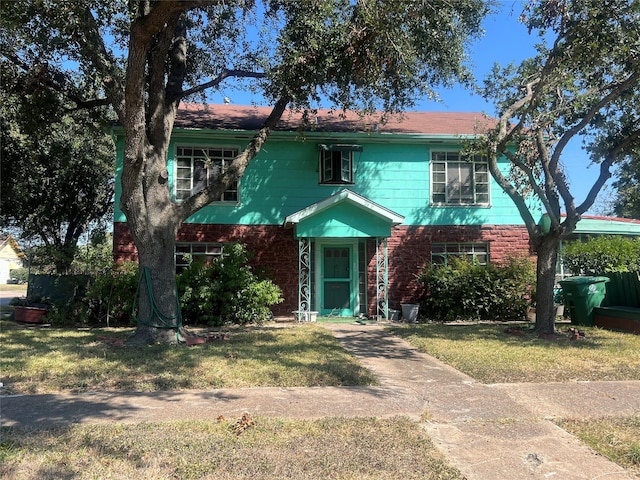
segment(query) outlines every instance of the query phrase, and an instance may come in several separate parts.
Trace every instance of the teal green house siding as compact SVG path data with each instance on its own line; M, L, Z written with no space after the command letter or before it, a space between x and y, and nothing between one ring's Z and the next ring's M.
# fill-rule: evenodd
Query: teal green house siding
M353 205L348 205L334 211L327 211L302 222L296 227L296 235L300 237L336 237L340 238L349 237L357 238L382 237L389 235L389 223L381 219L373 218L369 215L362 215L362 211Z
M446 143L433 144L429 136L422 139L413 135L409 138L411 143L403 143L403 135L394 135L393 139L385 139L383 135L374 138L370 135L358 135L329 138L308 133L302 139L292 132L286 136L274 134L247 169L240 183L238 204L222 202L209 205L189 218L187 223L213 223L247 225L281 225L285 217L341 190L345 185L324 185L318 183L318 144L331 143L356 143L362 146L362 152L354 152L354 185L348 185L349 189L405 217L404 225L472 225L495 224L502 225L523 224L522 219L509 198L491 178L489 206L437 206L430 203L430 160L432 151L459 150L461 139L457 144L450 140ZM175 154L177 145L205 147L218 146L242 148L246 147L247 139L236 139L232 132L198 132L175 129L169 150L168 166L170 184L175 185ZM125 221L125 217L119 209L120 183L118 178L116 197L115 221ZM123 148L121 139L118 143L119 155Z

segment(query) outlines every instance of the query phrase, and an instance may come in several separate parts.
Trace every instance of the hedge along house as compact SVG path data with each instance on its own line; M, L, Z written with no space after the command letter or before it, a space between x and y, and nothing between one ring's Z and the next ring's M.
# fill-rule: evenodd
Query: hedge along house
M188 219L178 232L175 258L177 271L187 267L189 259L200 257L210 259L224 254L225 245L239 241L255 254L254 260L283 291L284 300L273 313L280 316L298 312L307 320L312 310L322 316L376 316L388 319L389 309L415 300L420 290L415 278L425 263L445 263L450 257L463 255L481 263L501 261L510 256L530 254L528 234L513 203L492 180L485 158L463 158L460 153L464 140L479 134L491 120L478 113L409 113L382 121L379 116L343 115L323 109L305 123L300 115L288 110L238 184ZM260 107L186 104L181 107L175 123L168 157L169 183L174 200L179 202L211 181L243 149L271 111ZM124 138L116 129L118 161L114 239L115 260L135 260L136 252L122 212L118 209Z

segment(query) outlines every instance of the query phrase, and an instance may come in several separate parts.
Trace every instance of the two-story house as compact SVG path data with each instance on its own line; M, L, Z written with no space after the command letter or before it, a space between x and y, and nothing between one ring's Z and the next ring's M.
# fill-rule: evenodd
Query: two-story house
M482 156L464 157L459 153L465 140L482 133L493 121L479 113L411 112L381 120L379 116L342 115L338 112L321 111L303 123L300 115L288 110L241 180L217 200L188 219L178 233L175 257L177 271L186 267L188 258L222 256L226 243L243 242L255 255L254 262L267 270L271 279L282 288L285 300L274 313L288 316L293 311L316 311L321 315L387 315L389 310L414 299L418 287L414 278L424 263L445 263L451 256L465 255L480 263L500 261L509 256L530 254L528 234L513 203L491 178L486 161ZM173 198L177 203L213 180L245 146L271 109L251 106L187 104L179 109L169 151L169 179ZM113 247L117 260L135 259L135 248L127 229L125 215L118 209L120 194L117 190ZM118 158L122 163L123 138L117 138Z

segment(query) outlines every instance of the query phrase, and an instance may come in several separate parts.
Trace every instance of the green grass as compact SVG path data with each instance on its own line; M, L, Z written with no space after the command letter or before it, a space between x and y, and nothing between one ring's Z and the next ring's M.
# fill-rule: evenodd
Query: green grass
M635 475L640 477L640 415L635 417L617 418L589 419L588 421L574 420L564 420L558 422L559 426L576 436L589 446Z
M371 385L376 383L374 375L359 365L355 358L346 352L328 331L319 326L305 324L290 328L261 327L229 330L228 339L191 347L161 345L137 347L125 347L113 345L129 336L132 329L63 329L19 326L3 321L0 342L3 346L0 366L5 393L26 393L75 392L97 390L115 391L120 390L150 391L234 387Z
M205 478L228 479L391 479L462 480L462 476L447 464L418 424L405 418L379 419L327 419L308 421L256 418L254 424L238 435L232 431L237 418L217 422L187 422L128 425L75 425L67 428L29 432L3 428L0 449L0 477L29 479L64 478L92 479L127 478L161 479L178 478L184 480Z
M568 335L560 335L555 339L541 339L527 332L521 336L504 333L506 325L485 323L473 324L433 324L390 328L393 333L404 338L422 351L431 355L467 374L482 383L512 383L615 380L640 380L640 336L594 328L580 327L585 333L585 337L579 340L570 340ZM559 329L565 331L570 327L562 324Z

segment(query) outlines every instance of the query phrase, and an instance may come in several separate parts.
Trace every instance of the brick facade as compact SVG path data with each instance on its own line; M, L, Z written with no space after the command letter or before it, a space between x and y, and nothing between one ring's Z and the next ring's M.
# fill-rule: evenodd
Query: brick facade
M485 225L481 226L444 226L396 227L388 241L389 269L389 306L397 309L401 303L410 302L419 292L415 277L421 266L430 261L432 242L485 242L489 244L491 262L500 262L511 256L530 255L528 234L525 226L511 225ZM285 316L297 309L298 295L298 243L291 230L278 225L251 226L207 224L183 224L177 238L177 242L243 242L255 256L252 262L263 269L272 280L283 290L284 302L274 307L274 315ZM137 260L136 250L125 223L115 223L114 228L114 256L116 261ZM376 267L375 240L368 240L366 251L368 266L368 307L370 315L376 313Z
M489 243L490 261L496 263L504 261L510 257L531 255L528 233L525 226L513 225L450 226L442 226L397 227L388 241L389 269L389 304L391 308L399 308L400 303L411 302L420 295L419 284L415 281L415 277L423 265L428 264L431 260L431 243L437 243L458 242ZM375 300L370 303L370 308L375 307ZM375 262L373 268L375 279ZM374 291L370 291L369 299Z

